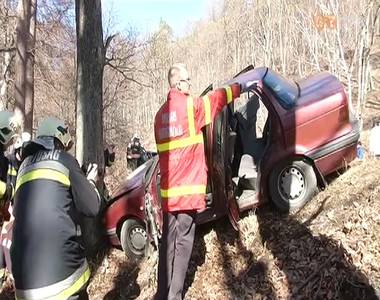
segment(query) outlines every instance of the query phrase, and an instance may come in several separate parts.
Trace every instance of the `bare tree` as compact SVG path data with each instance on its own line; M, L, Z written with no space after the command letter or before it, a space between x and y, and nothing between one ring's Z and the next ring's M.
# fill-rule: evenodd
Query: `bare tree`
M35 32L37 0L20 0L18 4L18 18L16 32L17 37L16 42L16 57L15 66L16 70L15 93L15 100L16 104L15 111L20 113L23 117L25 130L32 132L34 92L34 54Z
M7 2L1 2L0 5L0 110L5 109L8 105L11 97L9 92L11 83L11 73L12 63L14 59L15 54L14 35L13 36L14 28L14 19L12 15L12 10L9 6Z
M37 1L38 0L30 0L28 11L29 26L28 31L29 31L27 45L26 65L26 69L25 80L26 80L25 87L25 118L24 129L29 132L33 132L33 123L34 101L34 77L35 55L35 49L36 27Z
M103 137L103 83L104 53L102 23L101 0L75 0L77 42L77 95L76 118L76 155L80 164L94 162L98 164L100 170L104 170Z
M28 30L27 17L27 12L28 0L20 0L18 4L17 13L18 11L18 18L16 30L16 47L15 70L16 75L15 86L15 111L18 111L25 119L25 93L26 71L27 40L28 40L27 34Z

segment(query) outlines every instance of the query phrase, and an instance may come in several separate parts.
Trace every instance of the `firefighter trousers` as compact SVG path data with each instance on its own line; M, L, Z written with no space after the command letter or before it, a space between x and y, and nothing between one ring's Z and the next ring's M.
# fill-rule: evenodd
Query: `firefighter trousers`
M173 300L182 299L184 283L193 246L195 231L195 212L177 212L173 213L164 213L163 218L163 230L162 241L159 252L158 281L158 287L155 299L158 300Z

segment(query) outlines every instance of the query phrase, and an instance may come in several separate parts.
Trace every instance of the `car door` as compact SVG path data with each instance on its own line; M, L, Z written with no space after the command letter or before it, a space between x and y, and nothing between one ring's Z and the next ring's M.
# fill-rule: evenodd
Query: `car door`
M238 229L239 211L234 194L234 188L232 180L231 161L231 151L233 151L234 137L229 125L229 117L232 111L231 108L225 107L224 109L215 119L210 125L206 126L203 130L205 145L206 160L208 168L208 188L211 189L213 201L212 204L215 215L223 215L227 214L232 225L236 230ZM210 84L200 96L203 96L214 89Z
M223 215L227 214L233 227L237 230L238 226L237 223L239 219L239 212L236 200L234 194L234 188L232 180L231 161L231 146L233 143L233 136L228 123L228 118L229 112L227 106L215 119L211 125L207 127L205 136L206 152L208 167L208 174L212 192L213 204L213 208L216 215Z

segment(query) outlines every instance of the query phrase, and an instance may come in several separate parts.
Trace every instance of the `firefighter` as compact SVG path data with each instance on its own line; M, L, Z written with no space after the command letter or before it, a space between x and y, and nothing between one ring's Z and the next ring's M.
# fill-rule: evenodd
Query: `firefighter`
M0 145L1 149L0 154L0 222L3 223L9 217L8 212L8 204L13 194L13 187L11 183L7 181L8 166L9 162L4 153L9 144L11 143L13 138L17 133L20 124L17 121L17 119L13 113L8 111L0 111ZM5 269L6 265L5 258L2 245L0 245L0 288L5 278Z
M28 132L24 132L16 138L16 140L13 145L13 150L8 158L8 167L7 178L7 182L10 182L13 186L13 188L16 184L17 172L21 163L22 157L22 153L23 145L27 143L31 140L31 136Z
M182 299L183 287L193 245L195 229L194 219L197 211L206 208L205 198L207 179L207 169L201 128L209 124L222 109L240 95L240 87L237 83L217 90L210 94L200 98L190 96L190 80L186 67L182 64L175 64L169 69L168 78L170 88L166 101L157 113L155 119L155 136L159 158L161 177L160 193L162 198L163 218L164 218L162 242L159 255L158 287L155 299Z
M2 205L12 198L12 185L7 182L8 164L9 162L4 153L6 149L12 141L13 137L17 134L17 130L19 129L20 125L15 116L12 112L6 111L0 111L0 145L1 149L0 154L0 204Z
M2 273L4 281L5 279L5 269L11 272L10 250L12 239L13 219L14 221L13 212L13 198L7 202L4 208L4 213L3 224L1 232L0 241L0 259L1 267L4 271ZM22 145L30 140L32 138L28 132L23 132L21 136L17 136L15 141L13 145L13 149L8 157L7 185L8 184L12 185L12 191L16 185L17 172L21 162ZM9 214L5 215L6 211ZM10 274L12 279L11 273Z
M47 299L89 299L86 289L90 274L89 266L86 259L80 224L82 214L93 218L98 214L100 207L100 198L94 184L97 179L97 165L91 164L86 178L74 157L67 152L72 145L69 129L63 121L50 117L42 121L37 131L36 139L24 147L23 154L24 158L19 170L15 189L13 242L11 249L12 271L15 282L16 293L16 299L32 300Z

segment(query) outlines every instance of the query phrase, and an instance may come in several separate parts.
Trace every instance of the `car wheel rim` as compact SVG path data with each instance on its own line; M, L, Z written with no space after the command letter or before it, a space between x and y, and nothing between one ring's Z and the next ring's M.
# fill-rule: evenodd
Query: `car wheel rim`
M145 247L146 242L147 238L145 229L141 227L135 227L131 229L130 234L130 240L132 245L135 250L140 251L144 249Z
M280 174L278 185L281 197L287 201L292 201L297 199L304 195L306 189L306 185L305 178L302 172L298 168L291 166L293 167L288 167L283 170Z

